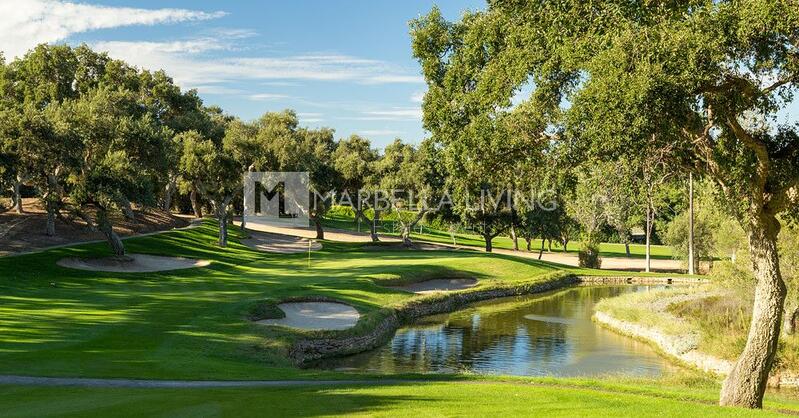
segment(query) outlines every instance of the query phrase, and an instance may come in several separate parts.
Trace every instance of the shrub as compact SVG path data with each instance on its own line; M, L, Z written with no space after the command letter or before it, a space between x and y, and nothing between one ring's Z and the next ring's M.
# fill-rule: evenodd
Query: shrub
M579 266L587 268L597 268L597 269L601 267L601 260L599 254L599 248L597 244L590 243L586 243L581 246L578 254Z

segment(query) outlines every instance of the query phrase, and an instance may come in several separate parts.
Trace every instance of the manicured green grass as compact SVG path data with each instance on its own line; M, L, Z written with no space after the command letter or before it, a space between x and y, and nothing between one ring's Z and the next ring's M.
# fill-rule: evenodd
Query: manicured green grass
M658 417L669 416L702 417L760 417L780 415L773 408L784 410L799 406L788 401L766 403L770 410L760 411L718 407L704 392L685 388L676 389L633 386L629 384L605 384L574 379L550 380L543 379L530 381L440 382L396 384L381 386L346 385L339 387L310 386L286 388L190 389L145 389L46 387L26 387L0 386L0 409L6 417L78 416L82 417L131 416L270 416L293 417L322 416L509 416L596 417Z
M465 233L456 233L452 234L448 231L423 226L420 234L418 225L410 236L415 240L439 243L453 244L453 235L457 245L470 246L483 248L486 244L480 235ZM324 221L325 227L348 230L358 230L358 224L347 210L338 209L329 212ZM613 257L626 257L625 245L616 243L601 243L600 248L600 256ZM672 251L670 247L662 245L651 245L651 258L656 259L672 259ZM390 215L380 222L379 230L381 234L399 236L398 227L394 227L394 221ZM513 249L513 240L506 236L498 236L491 241L494 248ZM631 244L630 249L632 258L645 258L646 245L639 244ZM568 251L573 253L579 250L580 243L575 241L568 244ZM532 240L532 251L538 251L541 246L541 239ZM563 248L558 242L552 242L552 248L553 252L563 252ZM518 245L521 250L526 250L526 243L522 238L518 238ZM370 226L362 223L360 227L360 232L368 232Z
M362 244L324 243L324 249L312 253L309 267L307 254L286 255L255 252L237 242L241 233L233 228L230 247L221 250L214 244L216 229L211 221L198 228L126 240L129 252L182 256L212 260L210 267L157 273L96 273L58 267L55 261L66 256L96 257L110 254L104 244L92 244L0 259L0 374L155 379L297 379L378 378L371 376L295 368L283 355L294 338L325 334L259 326L246 319L260 303L299 296L325 296L351 303L365 316L358 326L346 333L362 333L386 313L384 308L408 302L412 295L377 285L375 281L408 282L443 276L467 276L479 278L482 286L516 282L543 281L562 273L614 275L618 272L570 268L540 261L468 251L394 251L366 250ZM423 376L426 382L372 386L211 389L145 389L0 386L0 410L4 416L257 415L295 416L332 415L452 415L653 416L657 415L756 416L768 414L713 407L718 388L666 387L653 381L647 385L620 380L548 379L520 379L472 376ZM780 409L799 409L790 401L779 401Z
M367 251L359 248L363 245L325 242L323 250L312 253L310 268L307 253L294 255L259 253L237 243L238 230L233 230L229 248L221 249L214 244L215 226L209 222L200 228L126 240L129 252L173 255L213 260L210 267L157 273L97 273L57 267L56 261L65 256L91 257L110 254L103 243L0 259L0 373L29 375L201 379L239 379L298 378L326 374L294 368L283 355L293 339L311 334L282 328L260 326L245 319L259 302L301 296L325 296L353 304L365 317L350 333L367 331L386 312L380 309L406 301L413 295L376 285L372 278L391 278L412 281L435 276L466 275L480 279L482 285L509 282L545 280L562 267L547 263L472 252L409 251Z

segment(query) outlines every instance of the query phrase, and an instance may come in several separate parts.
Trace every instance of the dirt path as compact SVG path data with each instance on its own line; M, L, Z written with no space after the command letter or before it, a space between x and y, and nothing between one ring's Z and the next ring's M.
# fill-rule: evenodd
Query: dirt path
M316 251L322 249L322 244L314 240L294 236L250 231L250 238L240 239L241 243L255 250L265 252L290 254L308 252L309 250Z

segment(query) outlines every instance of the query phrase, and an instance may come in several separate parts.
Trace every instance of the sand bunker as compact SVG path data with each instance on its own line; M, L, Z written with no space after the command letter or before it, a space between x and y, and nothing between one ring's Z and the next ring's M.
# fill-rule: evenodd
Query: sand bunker
M89 259L73 258L66 258L62 259L57 262L59 266L76 269L93 271L114 272L128 273L165 271L207 266L211 261L177 257L173 257L137 254L131 254L127 256L130 260L121 260L113 257Z
M296 253L307 252L309 249L309 241L311 250L318 250L322 248L322 244L318 242L302 238L282 235L262 233L252 233L250 238L242 239L241 243L253 249L260 251L276 253Z
M270 319L257 321L259 324L284 326L309 330L342 330L353 327L358 321L360 314L352 307L343 303L327 302L291 302L276 305L285 313L286 317L281 319Z
M477 279L460 278L458 279L436 279L419 282L401 286L392 286L392 288L420 294L425 294L439 292L453 291L467 289L477 285Z

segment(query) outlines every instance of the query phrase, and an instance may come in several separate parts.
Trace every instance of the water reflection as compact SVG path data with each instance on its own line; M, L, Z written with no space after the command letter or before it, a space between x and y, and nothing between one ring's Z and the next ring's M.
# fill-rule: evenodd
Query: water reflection
M399 330L389 344L369 352L329 361L320 367L387 373L417 372L422 373L446 373L467 371L489 374L532 376L587 376L607 374L619 374L641 376L655 376L671 365L647 345L604 329L591 321L595 303L601 299L629 292L651 290L653 286L613 286L609 287L577 287L546 295L505 299L477 305L469 309L450 314L428 317L417 323Z

